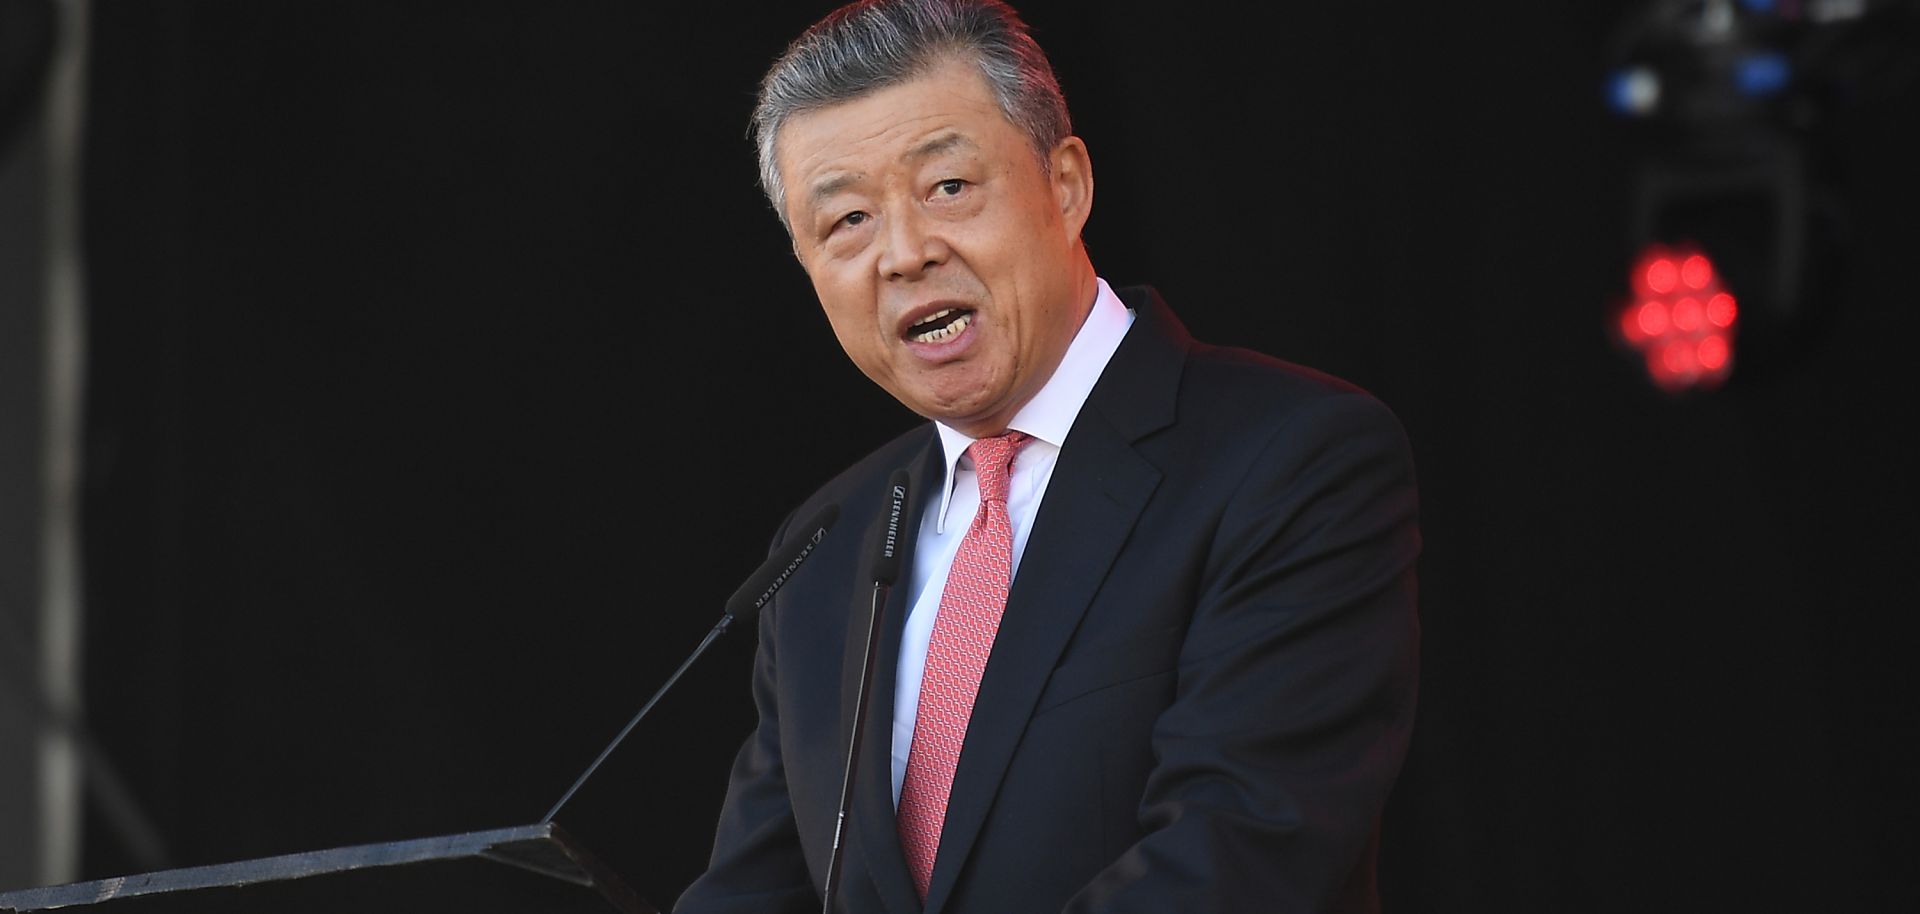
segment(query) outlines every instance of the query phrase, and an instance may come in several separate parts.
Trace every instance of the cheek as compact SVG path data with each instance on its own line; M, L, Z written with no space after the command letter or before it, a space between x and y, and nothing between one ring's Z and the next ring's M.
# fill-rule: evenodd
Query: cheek
M878 339L878 327L875 308L870 296L857 291L824 283L815 283L815 289L826 318L839 345L856 364L866 368L878 358L882 347Z
M872 313L865 301L866 297L858 287L846 281L843 275L830 271L816 271L810 276L817 299L830 322L837 332L857 321L863 313Z
M835 336L843 347L851 352L861 345L870 333L871 322L863 320L858 313L839 305L829 305L825 310L826 317Z

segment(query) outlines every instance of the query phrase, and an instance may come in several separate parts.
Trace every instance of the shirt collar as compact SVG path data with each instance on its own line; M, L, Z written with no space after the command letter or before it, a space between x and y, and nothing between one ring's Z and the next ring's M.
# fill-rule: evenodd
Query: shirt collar
M1097 293L1095 302L1051 377L1029 402L1020 408L1008 425L1009 429L1021 431L1056 449L1063 446L1072 425L1108 361L1119 346L1134 317L1104 279L1097 279ZM938 518L939 529L943 529L954 486L958 462L974 439L940 422L935 422L944 452L946 474Z

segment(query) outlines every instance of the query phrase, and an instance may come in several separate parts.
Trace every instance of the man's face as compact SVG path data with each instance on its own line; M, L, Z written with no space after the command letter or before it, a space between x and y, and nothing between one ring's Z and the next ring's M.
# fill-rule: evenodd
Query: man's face
M919 415L941 420L973 437L998 433L1051 375L1090 307L1097 288L1079 237L1091 203L1091 175L1083 143L1070 137L1050 152L1051 174L1045 173L1026 137L1003 117L985 81L971 65L952 60L915 79L845 103L797 115L780 130L776 146L796 255L810 277L839 343L863 373Z

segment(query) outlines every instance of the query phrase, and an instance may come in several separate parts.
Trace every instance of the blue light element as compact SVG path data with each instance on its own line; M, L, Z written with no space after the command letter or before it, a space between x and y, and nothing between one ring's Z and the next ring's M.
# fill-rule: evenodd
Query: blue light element
M1777 7L1776 0L1740 0L1740 5L1744 7L1750 12L1760 15L1769 15L1775 12Z
M1616 70L1608 75L1605 85L1605 95L1608 106L1618 114L1633 117L1641 117L1650 114L1658 104L1660 89L1658 76L1645 66L1634 66Z
M1739 59L1734 66L1733 78L1736 88L1743 94L1756 97L1773 95L1785 88L1791 78L1791 67L1786 57L1781 53L1768 51L1749 54Z

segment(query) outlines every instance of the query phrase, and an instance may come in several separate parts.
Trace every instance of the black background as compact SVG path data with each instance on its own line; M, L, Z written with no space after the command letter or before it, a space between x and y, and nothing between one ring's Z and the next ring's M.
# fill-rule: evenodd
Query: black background
M707 630L786 512L835 469L916 422L842 357L757 187L745 122L762 68L823 4L157 1L94 4L86 187L91 325L85 509L89 715L183 865L527 823L537 819ZM1626 199L1636 147L1600 102L1608 39L1631 5L1498 0L1469 5L1376 1L1275 6L1034 2L1022 7L1056 63L1098 178L1089 240L1097 269L1114 284L1155 283L1199 338L1246 345L1342 375L1381 396L1406 422L1422 477L1424 678L1417 742L1388 812L1382 888L1392 911L1901 910L1916 901L1910 643L1911 383L1917 95L1909 88L1860 101L1819 133L1849 225L1845 284L1816 289L1804 345L1707 396L1656 393L1606 333L1629 249ZM749 724L750 630L722 639L558 818L658 904L668 905L702 865L732 752ZM137 868L97 816L85 848L88 879Z

